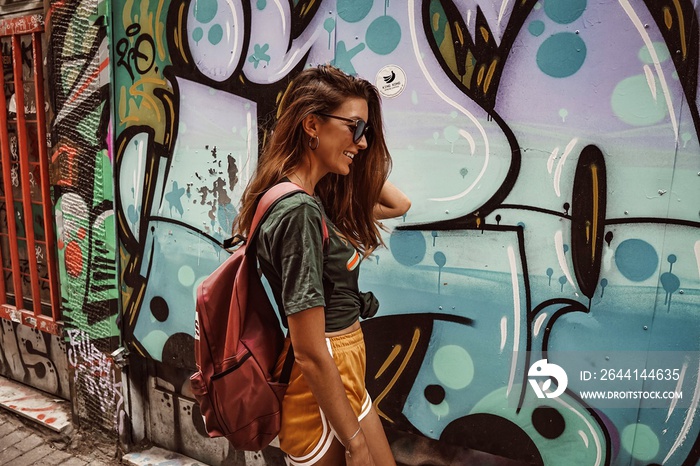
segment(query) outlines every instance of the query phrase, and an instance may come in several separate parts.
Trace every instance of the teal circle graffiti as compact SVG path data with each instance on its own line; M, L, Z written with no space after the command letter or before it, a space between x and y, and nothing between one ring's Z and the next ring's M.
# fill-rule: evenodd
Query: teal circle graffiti
M623 429L620 437L622 446L626 450L636 459L645 462L650 461L655 458L659 451L660 443L658 437L650 427L644 424L632 424L627 426Z
M690 142L692 138L692 134L689 132L684 132L681 134L681 138L683 142L683 148L685 148L688 142Z
M448 388L456 390L462 389L466 387L472 382L474 375L474 364L472 358L464 348L456 345L447 345L438 349L433 359L433 369L436 376L442 385Z
M544 31L545 30L545 26L544 22L539 20L535 20L535 21L530 22L528 26L528 30L533 36L537 37L541 35Z
M665 97L659 85L654 81L656 91L654 96L650 88L649 84L645 75L637 75L625 79L619 82L613 91L611 98L611 104L613 112L618 118L624 122L634 126L644 126L656 124L663 120L667 114L667 109Z
M197 295L199 286L203 283L207 276L202 276L204 277L201 277L193 284L192 289L193 297L194 301L192 301L196 303L197 299Z
M218 9L218 5L217 0L195 0L194 7L194 15L197 21L203 23L207 23L214 19L217 13Z
M183 265L178 271L178 280L182 285L187 286L191 286L194 282L196 278L194 271L191 267L187 265Z
M330 34L335 28L335 24L336 26L335 20L332 18L327 18L324 22L324 29Z
M673 293L680 288L680 279L674 274L667 272L660 275L660 281L666 293Z
M659 260L657 252L652 245L645 241L638 239L628 239L619 244L615 251L614 261L621 274L626 278L635 282L641 282L652 276L656 272L659 265Z
M265 0L258 0L256 3L256 8L260 11L264 10L265 9L267 5L267 1Z
M201 27L198 27L193 30L192 35L193 40L197 43L202 39L203 35L203 31Z
M453 144L458 140L460 135L459 130L460 129L452 125L451 125L444 128L443 133L444 136L446 140L452 144Z
M416 265L424 259L426 251L426 241L422 234L418 231L414 231L394 230L391 235L389 245L392 255L396 261L403 265L410 266Z
M131 221L134 225L139 219L139 214L137 210L133 204L128 206L127 211L127 216L130 222Z
M374 52L380 55L386 55L394 51L400 42L401 36L401 30L400 26L396 20L389 16L380 16L371 23L367 30L366 37L367 46Z
M450 412L449 405L446 401L442 401L440 404L436 405L430 404L429 406L434 415L440 418L444 418L448 416Z
M441 268L445 266L446 262L446 257L444 253L440 251L439 251L435 253L433 257L434 261L439 268Z
M582 15L586 8L587 0L546 0L544 7L545 14L551 19L557 23L562 24L568 24L576 20Z
M152 330L147 335L140 339L140 342L147 351L152 355L159 358L162 353L162 349L168 339L168 334L163 331L159 330Z
M561 32L553 35L546 39L540 46L537 52L536 58L537 64L541 71L550 76L557 78L562 78L570 76L576 73L584 63L587 51L586 46L584 42L579 35L567 32Z
M214 24L210 29L208 33L208 38L209 42L213 45L217 45L221 41L223 37L223 28L218 24Z
M345 21L351 23L357 22L365 18L373 6L373 0L337 0L337 12L339 17Z
M670 57L670 53L665 43L661 42L653 42L652 45L659 63L663 63L665 61ZM651 52L647 46L643 46L638 53L638 57L642 63L648 64L650 65L654 63Z

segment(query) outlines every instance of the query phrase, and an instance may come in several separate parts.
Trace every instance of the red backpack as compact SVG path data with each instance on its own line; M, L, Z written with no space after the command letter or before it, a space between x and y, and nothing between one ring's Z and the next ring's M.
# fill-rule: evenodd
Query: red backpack
M283 198L304 190L290 182L283 182L274 186L265 193L258 204L247 240L197 288L195 335L195 359L198 371L190 377L191 387L203 415L207 432L210 437L226 437L236 450L258 451L267 446L277 435L280 428L281 404L294 360L293 351L289 351L279 381L272 381L272 373L283 347L284 335L259 276L254 248L246 248L254 241L258 226L275 203ZM323 221L323 240L325 245L328 240L327 226Z

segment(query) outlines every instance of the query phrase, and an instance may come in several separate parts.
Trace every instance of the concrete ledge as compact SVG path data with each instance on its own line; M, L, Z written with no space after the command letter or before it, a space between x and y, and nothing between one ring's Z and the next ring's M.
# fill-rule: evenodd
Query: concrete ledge
M134 452L127 454L122 457L122 463L133 466L210 466L206 464L195 460L189 457L173 452L156 447L139 452Z
M63 434L69 434L71 429L70 403L49 394L6 378L0 376L0 406L44 426L53 431Z

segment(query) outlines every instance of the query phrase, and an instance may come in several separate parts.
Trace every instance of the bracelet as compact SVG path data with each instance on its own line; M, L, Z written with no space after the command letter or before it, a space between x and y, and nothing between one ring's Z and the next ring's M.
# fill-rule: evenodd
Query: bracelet
M344 442L345 448L345 454L351 457L351 454L349 449L349 445L352 440L361 432L361 426L358 426L358 428L356 432Z

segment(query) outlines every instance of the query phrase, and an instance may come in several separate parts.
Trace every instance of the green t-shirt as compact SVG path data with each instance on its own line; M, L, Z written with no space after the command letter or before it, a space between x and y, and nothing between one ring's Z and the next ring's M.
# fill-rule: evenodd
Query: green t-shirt
M351 325L359 317L360 301L358 282L361 255L343 236L325 215L320 201L304 193L298 193L279 201L272 209L259 228L256 250L262 272L269 283L286 327L286 316L314 307L325 306L325 331L330 332L341 330ZM325 218L329 233L329 245L325 267L324 263L322 227L322 214Z

